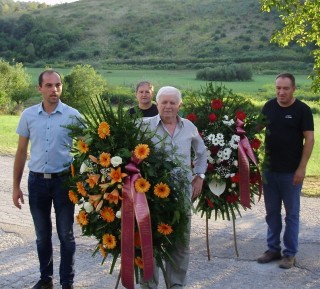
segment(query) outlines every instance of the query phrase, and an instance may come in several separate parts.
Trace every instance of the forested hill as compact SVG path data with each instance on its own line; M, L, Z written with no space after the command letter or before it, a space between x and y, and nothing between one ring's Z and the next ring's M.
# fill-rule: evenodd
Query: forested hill
M249 62L264 69L274 63L278 65L290 63L302 67L312 60L307 49L296 46L281 48L269 43L270 37L279 24L279 19L276 13L261 13L259 0L95 0L81 0L77 2L21 11L0 15L0 57L8 61L14 60L42 67L45 63L57 63L64 65L79 63L87 63L101 67L119 66L124 67L181 68L200 68L220 63ZM0 0L3 9L4 2L9 3L14 1L8 0Z

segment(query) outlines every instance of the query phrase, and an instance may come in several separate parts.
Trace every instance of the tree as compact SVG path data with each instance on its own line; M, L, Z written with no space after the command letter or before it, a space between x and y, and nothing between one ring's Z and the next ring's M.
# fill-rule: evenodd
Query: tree
M87 64L85 65L77 65L72 69L71 74L67 75L64 79L64 85L62 99L65 103L69 104L78 109L85 107L85 102L89 103L89 98L94 100L98 97L100 97L105 90L107 85L106 81L101 75L96 72L92 66Z
M275 32L272 37L271 41L277 43L283 47L288 46L291 41L298 43L302 47L309 45L313 47L312 53L314 58L314 63L313 72L311 75L312 81L312 88L314 92L320 91L320 36L319 38L320 30L320 0L261 0L261 9L265 12L270 12L273 7L280 12L280 17L284 25L281 29Z
M7 62L0 59L0 108L9 107L12 102L16 102L18 105L33 95L27 95L23 92L29 91L29 86L31 78L29 74L28 75L21 63L17 63L13 65L11 65Z

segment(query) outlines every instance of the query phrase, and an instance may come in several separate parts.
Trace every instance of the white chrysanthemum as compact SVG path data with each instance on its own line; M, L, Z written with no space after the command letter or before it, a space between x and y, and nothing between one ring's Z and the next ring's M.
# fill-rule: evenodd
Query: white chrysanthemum
M232 164L237 167L238 165L238 161L236 160L234 160Z
M223 156L223 151L220 150L220 152L219 150L217 154L218 158L222 158Z
M224 140L219 140L219 144L218 142L219 146L221 146L221 147L225 145L225 144Z
M91 213L94 209L94 208L90 202L85 202L83 206L84 206L84 208L87 213Z
M212 140L212 144L215 146L219 145L220 140L219 142L219 140L215 138L215 139Z
M237 149L238 147L238 145L231 142L229 142L229 146L233 149Z
M112 157L110 161L113 167L116 167L122 164L122 158L119 156L116 156Z
M213 134L211 134L207 136L207 139L212 142L215 138L215 135Z
M222 140L224 139L224 137L222 133L218 133L216 136L217 139Z
M230 155L232 152L230 148L226 148L223 150L223 154L226 155L230 156Z
M232 138L231 138L234 142L238 143L240 140L240 136L236 135L232 135Z

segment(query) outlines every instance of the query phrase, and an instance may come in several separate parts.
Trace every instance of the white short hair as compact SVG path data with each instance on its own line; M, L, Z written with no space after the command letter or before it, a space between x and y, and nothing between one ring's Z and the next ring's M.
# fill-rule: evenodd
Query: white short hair
M159 89L156 96L156 102L158 102L159 98L163 95L169 95L167 94L174 95L178 98L178 99L180 103L182 102L182 98L181 91L178 89L174 87L170 86L164 86Z

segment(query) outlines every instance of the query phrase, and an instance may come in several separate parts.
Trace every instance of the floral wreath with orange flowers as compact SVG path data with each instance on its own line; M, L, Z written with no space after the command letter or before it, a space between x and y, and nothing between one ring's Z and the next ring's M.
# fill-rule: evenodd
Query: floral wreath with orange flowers
M141 121L134 119L126 112L120 103L116 112L108 100L98 100L97 105L88 105L86 111L83 115L82 126L69 126L70 134L74 138L72 173L68 183L70 200L80 207L76 219L82 230L83 236L94 236L98 242L93 254L102 253L102 263L111 255L113 259L110 270L111 274L118 258L121 255L121 279L125 287L131 288L134 277L138 283L140 270L144 279L151 279L153 272L153 257L164 272L163 261L171 260L170 255L177 242L185 242L183 233L186 229L190 203L187 202L188 182L181 169L176 171L177 167L181 168L181 162L177 159L173 160L168 158L166 153L160 149L156 149L151 140L153 136L146 130L142 130Z
M241 96L233 94L231 90L227 90L224 86L218 86L208 83L207 86L197 93L190 93L184 98L183 107L183 112L186 118L193 122L197 127L208 149L208 166L202 192L199 197L196 204L196 210L210 219L213 213L216 220L219 217L229 220L234 220L237 215L241 216L240 208L246 209L251 207L255 202L255 196L261 196L261 188L260 161L263 153L260 131L264 121L258 108L253 105L249 100Z

